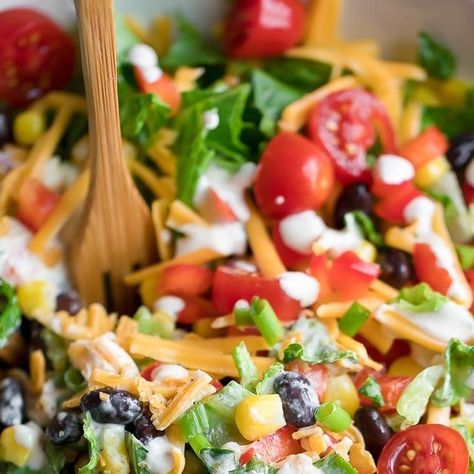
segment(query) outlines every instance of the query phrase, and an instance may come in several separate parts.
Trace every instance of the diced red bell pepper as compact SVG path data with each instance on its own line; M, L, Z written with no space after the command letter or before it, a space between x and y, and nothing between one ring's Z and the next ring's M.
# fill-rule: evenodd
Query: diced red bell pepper
M382 219L402 226L405 223L404 212L405 207L414 199L423 195L411 182L406 185L399 189L398 192L388 196L381 200L375 205L374 210L375 214Z
M452 283L452 280L447 270L438 266L435 255L429 245L418 243L414 245L413 254L413 261L416 275L419 280L428 283L432 289L445 295Z
M274 278L267 278L254 274L247 273L240 270L226 266L221 266L215 271L212 292L212 302L217 311L221 313L228 313L232 312L235 304L238 300L242 299L250 302L253 296L258 296L268 300L279 319L287 321L296 319L301 311L301 307L298 301L291 298L283 291L278 280Z
M355 335L355 339L364 344L371 359L384 364L388 366L395 360L402 356L409 355L411 351L409 343L405 340L401 339L395 339L391 347L387 353L383 354L376 349L368 340L359 334Z
M373 195L379 198L385 198L393 196L399 192L403 193L404 191L412 188L413 184L412 180L408 180L399 184L395 185L388 184L384 182L375 174L373 174L373 179L372 184L370 190Z
M148 366L143 369L140 373L141 377L149 381L153 380L152 375L154 371L154 370L160 366L160 362L153 362Z
M329 374L329 370L325 365L321 364L311 364L304 362L300 360L295 360L285 365L285 370L297 372L304 375L310 382L315 389L319 400L323 400L322 399L327 388L327 383Z
M177 317L177 322L185 324L191 324L195 322L200 319L205 318L214 317L218 315L218 313L212 304L206 299L202 297L198 296L186 296L182 297L185 303L184 309L180 311Z
M470 204L474 203L474 187L472 187L469 183L465 182L463 185L463 192L466 204L469 206Z
M274 433L258 440L251 444L248 450L243 453L240 458L240 464L246 464L254 456L267 463L277 463L291 455L301 453L303 450L299 441L292 438L292 434L297 430L291 426L287 425Z
M433 159L445 154L449 147L449 143L445 135L444 136L437 127L432 126L423 131L420 135L410 140L401 147L399 154L410 161L414 166L417 169L421 167Z
M158 279L157 286L157 290L159 294L168 294L180 296L194 296L201 295L210 289L213 279L213 272L209 269L199 265L193 264L177 264L165 268Z
M350 300L360 298L368 290L370 283L380 275L380 265L363 261L354 252L348 251L335 258L332 266L329 272L329 281L331 286L340 297L344 300Z
M310 262L309 269L309 274L318 280L320 288L319 299L322 300L331 294L332 291L331 286L329 279L329 275L330 265L328 258L324 253L319 255L312 255Z
M276 249L285 266L290 268L307 263L312 253L304 254L300 253L290 248L284 243L279 230L279 224L277 223L273 226L272 233L273 240Z

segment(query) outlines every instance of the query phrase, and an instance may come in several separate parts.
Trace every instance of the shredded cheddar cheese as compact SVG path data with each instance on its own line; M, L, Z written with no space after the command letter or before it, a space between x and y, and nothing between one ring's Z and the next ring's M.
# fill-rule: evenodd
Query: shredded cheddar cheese
M31 385L31 390L33 394L37 394L41 393L44 384L46 379L46 360L42 351L40 350L34 350L30 355L30 363Z

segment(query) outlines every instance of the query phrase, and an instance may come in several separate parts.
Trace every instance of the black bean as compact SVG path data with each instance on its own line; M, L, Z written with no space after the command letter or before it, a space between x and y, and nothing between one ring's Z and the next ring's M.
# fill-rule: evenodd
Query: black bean
M450 146L446 154L447 157L450 162L453 169L457 171L465 167L468 163L474 156L474 131L470 131L472 132L467 132L460 135L451 140Z
M131 425L129 425L128 430L139 440L144 444L157 437L158 436L163 436L164 432L156 429L153 424L151 418L151 413L147 410L142 413L135 419Z
M78 412L67 410L69 411L64 410L55 415L46 428L46 436L54 445L64 445L76 442L82 437L83 431L81 419Z
M80 407L82 411L89 411L94 420L101 423L114 423L126 425L133 422L141 412L141 405L139 400L128 392L124 390L120 390L108 388L94 390L83 396L80 403Z
M358 409L354 415L354 424L360 431L364 439L368 451L377 459L383 447L393 434L385 419L375 408L367 406Z
M0 429L9 426L21 424L24 419L25 411L25 401L21 385L19 381L11 377L7 377L0 381Z
M416 277L415 274L411 256L404 251L388 247L386 247L379 250L377 260L381 268L381 272L380 279L396 288L401 288L410 282L414 281Z
M56 311L65 311L72 315L76 314L83 308L83 304L79 297L76 293L70 292L63 292L58 295L56 299Z
M274 386L274 390L281 398L286 422L296 427L302 427L309 426L315 423L314 413L318 405L318 399L314 388L309 381L304 375L294 372L290 372L284 371L275 379Z
M359 210L370 216L372 214L373 204L373 198L366 185L362 183L353 183L353 184L346 186L341 193L336 204L334 214L334 223L337 228L343 228L345 223L344 218L345 214L355 210Z
M12 140L12 128L11 115L6 108L0 108L0 147Z

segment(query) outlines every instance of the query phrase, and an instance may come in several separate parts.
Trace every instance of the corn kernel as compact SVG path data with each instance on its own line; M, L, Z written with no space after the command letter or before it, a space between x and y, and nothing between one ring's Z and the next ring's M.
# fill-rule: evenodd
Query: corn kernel
M367 240L363 240L355 250L355 252L359 257L361 259L367 262L371 263L375 262L377 255L377 251L375 246Z
M357 389L349 376L345 374L329 378L326 390L323 397L323 402L339 401L342 408L352 417L359 406L359 397Z
M105 429L102 434L102 440L101 445L102 447L101 458L104 467L103 472L114 474L129 474L130 468L125 442L125 433L123 429L117 428L113 428Z
M399 376L416 376L423 368L417 364L410 356L403 356L393 361L388 370L388 375Z
M54 311L56 305L55 300L54 292L50 283L42 280L36 280L19 286L17 289L17 293L18 301L22 311L27 317L31 317L35 314L48 314Z
M39 137L44 133L46 126L45 117L40 111L34 110L27 110L17 115L13 124L13 132L15 141L20 144L28 146L34 144Z
M276 393L269 395L252 395L245 398L237 405L235 416L235 421L238 428L243 437L250 441L254 441L272 433L286 425L281 399Z
M415 178L415 184L424 189L427 189L431 187L443 176L449 171L450 167L449 163L444 156L440 156L431 160L416 171Z
M15 430L19 428L11 426L4 429L0 437L0 458L2 461L9 462L17 466L24 466L27 462L32 450L18 442L15 435Z

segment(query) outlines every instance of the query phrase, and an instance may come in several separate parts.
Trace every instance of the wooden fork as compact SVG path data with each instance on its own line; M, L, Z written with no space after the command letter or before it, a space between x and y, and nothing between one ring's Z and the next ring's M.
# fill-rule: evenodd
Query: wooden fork
M115 35L112 0L75 0L79 28L82 62L88 106L91 180L84 211L77 235L71 247L70 261L72 274L80 294L86 303L101 302L111 309L127 312L134 309L134 291L123 284L123 277L135 268L151 263L156 254L156 244L150 211L136 189L128 171L122 153L117 87L117 73Z

